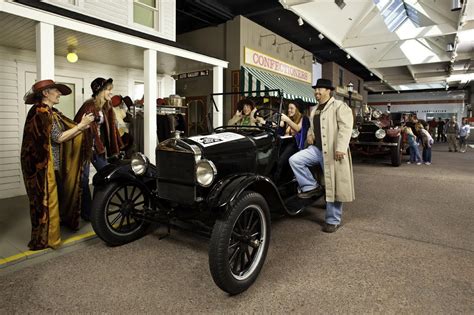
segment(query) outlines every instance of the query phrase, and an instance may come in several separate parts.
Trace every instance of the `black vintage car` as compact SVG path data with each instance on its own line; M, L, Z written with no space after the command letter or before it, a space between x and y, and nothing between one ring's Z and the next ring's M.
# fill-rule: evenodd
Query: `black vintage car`
M401 114L397 113L383 113L377 109L368 108L363 112L356 116L356 120L352 134L352 138L350 144L351 152L357 154L357 153L369 156L389 156L393 166L400 166L402 161L402 146L401 123Z
M237 294L247 289L256 279L264 263L269 245L271 229L270 212L284 213L293 217L304 209L303 201L297 198L297 184L287 162L277 182L273 179L280 153L287 145L293 145L294 138L278 136L275 125L279 119L278 110L260 108L256 113L266 113L267 122L260 126L225 126L216 128L212 134L185 138L177 135L159 144L156 149L156 165L151 164L142 153L135 154L129 163L123 162L119 165L109 165L98 172L93 179L95 190L91 220L94 230L101 239L111 246L119 245L132 241L150 232L157 223L173 227L191 226L195 231L210 236L209 257L210 271L215 282L221 289L231 294Z

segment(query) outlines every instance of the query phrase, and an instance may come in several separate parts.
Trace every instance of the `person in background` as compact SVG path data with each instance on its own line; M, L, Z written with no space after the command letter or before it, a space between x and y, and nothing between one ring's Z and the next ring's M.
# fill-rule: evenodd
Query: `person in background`
M288 115L282 114L280 122L280 134L286 136L291 136L295 137L295 141L294 145L286 147L280 155L277 170L275 174L275 181L278 181L285 164L292 155L300 150L304 149L307 134L310 123L309 118L305 115L306 103L301 99L296 99L289 102L287 111Z
M35 83L30 90L24 97L25 104L33 104L26 117L21 148L21 164L24 181L29 200L31 222L32 226L31 239L28 246L31 250L40 250L48 247L56 248L61 244L60 229L60 224L63 224L74 230L78 229L79 223L81 188L80 184L84 152L81 150L83 131L87 129L94 119L92 114L82 114L80 121L76 124L53 107L58 104L61 95L67 95L71 94L71 89L65 85L56 83L52 80L42 80Z
M470 134L470 125L467 119L463 119L463 123L459 131L460 141L460 151L461 153L465 153L467 149L467 140Z
M446 142L446 137L444 131L445 127L445 123L443 119L440 117L438 118L437 127L437 139L436 139L438 143L441 142Z
M302 192L297 196L304 199L323 194L324 190L320 184L314 178L309 167L319 164L323 171L325 183L326 207L326 215L323 231L327 233L333 233L341 226L343 202L352 202L355 198L352 164L349 146L353 125L353 116L351 108L341 101L335 99L331 94L334 89L330 80L324 79L319 79L314 87L315 97L319 105L312 110L310 116L310 126L307 137L308 147L291 156L289 162L300 188Z
M436 137L437 126L437 122L435 118L432 118L428 123L429 128L428 129L429 132L432 138L435 139Z
M454 153L458 151L457 142L457 138L459 134L459 127L457 123L456 122L456 117L452 116L448 123L447 123L445 128L446 128L447 139L449 147L449 152L452 152L454 149Z
M129 128L129 124L125 120L130 116L128 106L127 108L127 103L131 104L131 100L128 96L124 97L120 95L116 95L111 98L111 102L112 106L116 119L118 131L123 144L123 148L122 149L125 153L126 158L131 158L131 153L130 151L133 145L133 138L130 133Z
M417 127L421 135L422 143L423 150L422 153L423 162L427 165L431 165L432 161L432 152L431 148L434 141L430 133L425 129L424 128L422 124L417 124Z
M417 138L410 127L405 127L405 132L407 135L408 142L410 154L410 159L411 160L406 163L409 164L416 163L417 165L421 165L422 158L421 158L418 147Z
M237 108L236 112L232 118L228 121L228 125L251 126L255 126L257 121L254 115L256 111L255 105L253 101L249 99L241 99L237 104Z
M91 82L92 97L85 102L79 110L75 117L76 122L86 113L92 113L96 119L91 125L85 135L85 147L87 159L84 165L84 173L82 183L83 190L81 218L89 222L92 203L91 193L89 187L89 180L90 164L92 163L97 171L108 164L107 158L118 156L123 145L117 126L115 114L112 108L111 100L112 96L113 82L112 78L106 79L98 77Z

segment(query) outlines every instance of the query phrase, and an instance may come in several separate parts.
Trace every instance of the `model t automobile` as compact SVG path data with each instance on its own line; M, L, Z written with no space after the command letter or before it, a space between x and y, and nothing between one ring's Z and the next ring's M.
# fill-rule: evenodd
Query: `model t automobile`
M351 151L357 153L369 156L389 156L393 166L400 166L402 161L402 146L401 123L401 114L388 112L383 113L379 110L365 106L361 108L360 112L355 117L356 121L352 133L352 138L350 143Z
M279 155L287 145L293 145L294 137L279 136L277 131L282 105L281 100L278 109L260 108L256 114L266 119L265 124L254 126L226 126L215 128L211 134L186 138L179 135L159 143L156 149L156 165L151 164L145 155L137 152L128 164L125 160L119 165L111 164L99 171L94 178L95 193L91 219L94 230L101 239L111 246L120 245L137 239L150 232L157 223L176 227L180 223L190 224L200 232L210 236L209 265L214 282L223 290L231 294L237 294L247 289L256 279L264 263L269 245L271 229L270 211L296 215L304 209L304 204L297 197L297 184L287 162L278 181L273 178L278 162Z

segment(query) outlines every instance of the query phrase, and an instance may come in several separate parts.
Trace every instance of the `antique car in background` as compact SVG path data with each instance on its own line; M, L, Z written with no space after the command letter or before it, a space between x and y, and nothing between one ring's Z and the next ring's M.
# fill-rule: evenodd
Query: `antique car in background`
M258 126L225 126L214 129L212 134L185 138L176 133L175 137L161 142L156 149L156 165L151 164L145 155L137 152L129 163L123 162L119 165L109 165L98 172L93 179L95 190L91 220L94 231L107 244L114 246L133 241L152 231L157 222L172 227L191 226L194 231L210 237L209 256L209 266L214 282L223 290L231 294L237 294L247 289L256 279L264 263L269 246L271 230L270 212L282 213L292 216L301 212L304 208L303 200L297 198L297 184L287 162L278 181L274 177L280 153L287 145L294 145L295 138L279 136L276 126L280 120L281 104L279 109L261 108L256 112L266 119L266 124Z
M350 143L351 152L356 154L358 153L368 156L385 157L389 156L392 166L400 166L402 161L402 130L401 125L402 113L393 113L387 112L383 113L379 110L365 106L361 108L361 112L357 113Z

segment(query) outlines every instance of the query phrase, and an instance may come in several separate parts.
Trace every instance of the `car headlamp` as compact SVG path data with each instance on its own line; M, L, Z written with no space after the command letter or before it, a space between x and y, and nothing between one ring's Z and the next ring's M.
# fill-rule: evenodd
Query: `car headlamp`
M353 129L352 132L351 136L352 138L356 138L358 137L360 133L358 129Z
M376 119L380 118L380 117L382 114L383 113L379 110L374 110L372 114L372 116Z
M149 163L149 161L147 157L143 154L139 152L132 154L131 163L131 167L133 172L137 175L143 175L146 171L148 167Z
M376 138L379 139L383 139L386 135L386 133L384 129L378 129L375 133Z
M196 165L196 177L198 184L204 187L207 187L211 185L214 180L215 176L217 172L216 168L213 162L208 160L203 159L203 160L198 161Z

